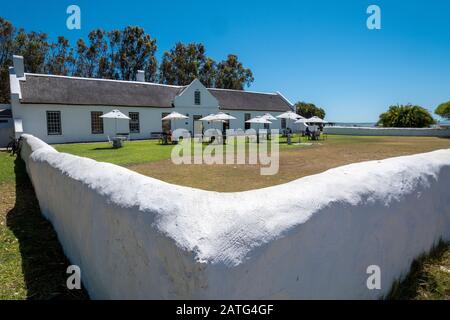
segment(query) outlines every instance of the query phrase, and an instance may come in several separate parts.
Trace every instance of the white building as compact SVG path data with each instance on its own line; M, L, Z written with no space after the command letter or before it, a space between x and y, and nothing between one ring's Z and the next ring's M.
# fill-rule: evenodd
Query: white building
M269 113L275 116L289 110L293 110L293 105L280 93L267 93L233 90L206 88L198 79L186 86L172 86L145 82L143 71L138 72L138 81L127 81L96 79L24 73L23 57L14 56L14 67L10 67L11 105L16 137L23 132L31 134L49 143L104 141L116 133L114 120L100 118L101 115L116 108L130 117L131 121L118 121L117 133L129 133L131 139L149 139L152 132L162 132L170 129L171 122L160 120L166 115L173 111L187 115L190 119L174 121L175 128L185 128L194 135L206 128L213 126L217 128L222 125L205 123L197 120L207 115L221 111L237 118L224 125L234 129L248 129L251 125L244 122L248 119ZM287 127L284 119L272 122L271 129L281 129Z

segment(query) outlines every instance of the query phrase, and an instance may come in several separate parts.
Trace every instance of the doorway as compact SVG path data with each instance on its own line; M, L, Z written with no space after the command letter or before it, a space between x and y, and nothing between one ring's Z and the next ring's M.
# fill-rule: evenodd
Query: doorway
M202 136L203 134L203 122L198 119L200 119L203 117L200 115L193 115L193 136L195 137Z

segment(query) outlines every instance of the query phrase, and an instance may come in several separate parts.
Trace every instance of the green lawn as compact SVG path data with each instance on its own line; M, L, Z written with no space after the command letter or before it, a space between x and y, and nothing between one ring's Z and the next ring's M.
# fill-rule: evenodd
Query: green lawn
M59 151L93 159L99 161L108 162L119 165L125 165L142 163L170 158L172 147L172 145L161 145L156 141L145 140L143 141L134 141L126 142L123 148L113 149L107 142L95 143L67 144L53 145Z
M5 152L0 152L0 183L11 182L15 181L14 162L16 158L17 157L10 156L9 153Z
M126 142L122 148L114 149L107 142L64 144L57 144L52 146L59 151L93 159L99 161L112 163L125 166L150 162L167 159L170 159L173 145L161 145L155 140L143 140L141 141L132 141ZM286 150L304 148L297 144L300 140L302 143L307 142L315 144L320 144L324 143L331 144L362 144L370 142L384 141L378 137L368 137L342 136L332 135L328 136L326 141L308 141L303 137L301 138L295 134L292 140L293 145L287 145L285 137L280 138L280 151Z
M31 183L27 175L23 161L0 150L0 288L0 300L35 299L87 299L88 297L84 290L68 290L65 284L67 277L66 270L69 263L64 254L51 224L43 218Z

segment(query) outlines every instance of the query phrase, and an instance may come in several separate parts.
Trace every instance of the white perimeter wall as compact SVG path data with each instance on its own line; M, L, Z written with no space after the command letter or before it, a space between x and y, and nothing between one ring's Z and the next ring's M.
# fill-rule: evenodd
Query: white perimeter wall
M348 135L378 136L429 136L446 137L450 137L450 128L445 129L433 128L387 128L365 127L344 127L338 126L328 127L328 126L324 128L324 132L329 134Z
M270 188L236 193L217 193L173 185L138 174L121 167L57 152L37 138L26 134L21 154L33 183L43 215L52 222L66 254L72 263L81 266L83 282L92 298L185 299L207 298L211 299L336 298L376 299L388 293L394 280L406 274L414 258L427 251L440 239L450 240L450 149L418 155L352 164ZM368 290L366 269L370 264L381 267L381 290Z
M205 116L210 114L219 112L219 109L209 106L192 107L182 106L175 108L111 107L101 106L78 106L56 105L41 105L25 104L15 103L13 111L14 118L19 118L23 120L23 125L24 133L32 134L48 143L84 142L93 141L107 141L107 135L112 136L115 132L115 121L112 119L104 119L104 134L91 134L91 111L99 111L106 113L114 109L118 109L126 115L130 112L139 112L140 120L140 133L131 133L131 139L149 139L151 132L162 132L162 114L176 111L189 116L189 119L172 122L172 128L185 128L193 133L193 116L198 115ZM62 135L47 135L46 111L61 111ZM232 111L222 110L238 118L235 120L230 120L230 128L236 129L240 128L244 129L244 114L249 113L254 117L265 114L264 112L252 111ZM125 120L117 120L117 132L129 132L129 122ZM215 127L221 129L222 123L204 123L205 128ZM278 120L271 125L271 129L281 129L281 121ZM271 114L275 116L281 114L281 112L272 112ZM260 126L252 124L252 128L257 128Z

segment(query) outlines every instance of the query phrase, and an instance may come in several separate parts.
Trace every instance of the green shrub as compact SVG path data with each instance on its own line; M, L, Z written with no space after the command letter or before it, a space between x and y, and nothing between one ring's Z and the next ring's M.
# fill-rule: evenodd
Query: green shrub
M417 128L428 127L433 124L435 124L435 121L429 112L424 108L419 106L413 105L407 104L409 105L402 105L390 106L388 111L383 113L379 116L379 120L376 126L389 127Z
M447 102L441 104L436 108L435 113L438 115L444 118L450 119L450 101Z

